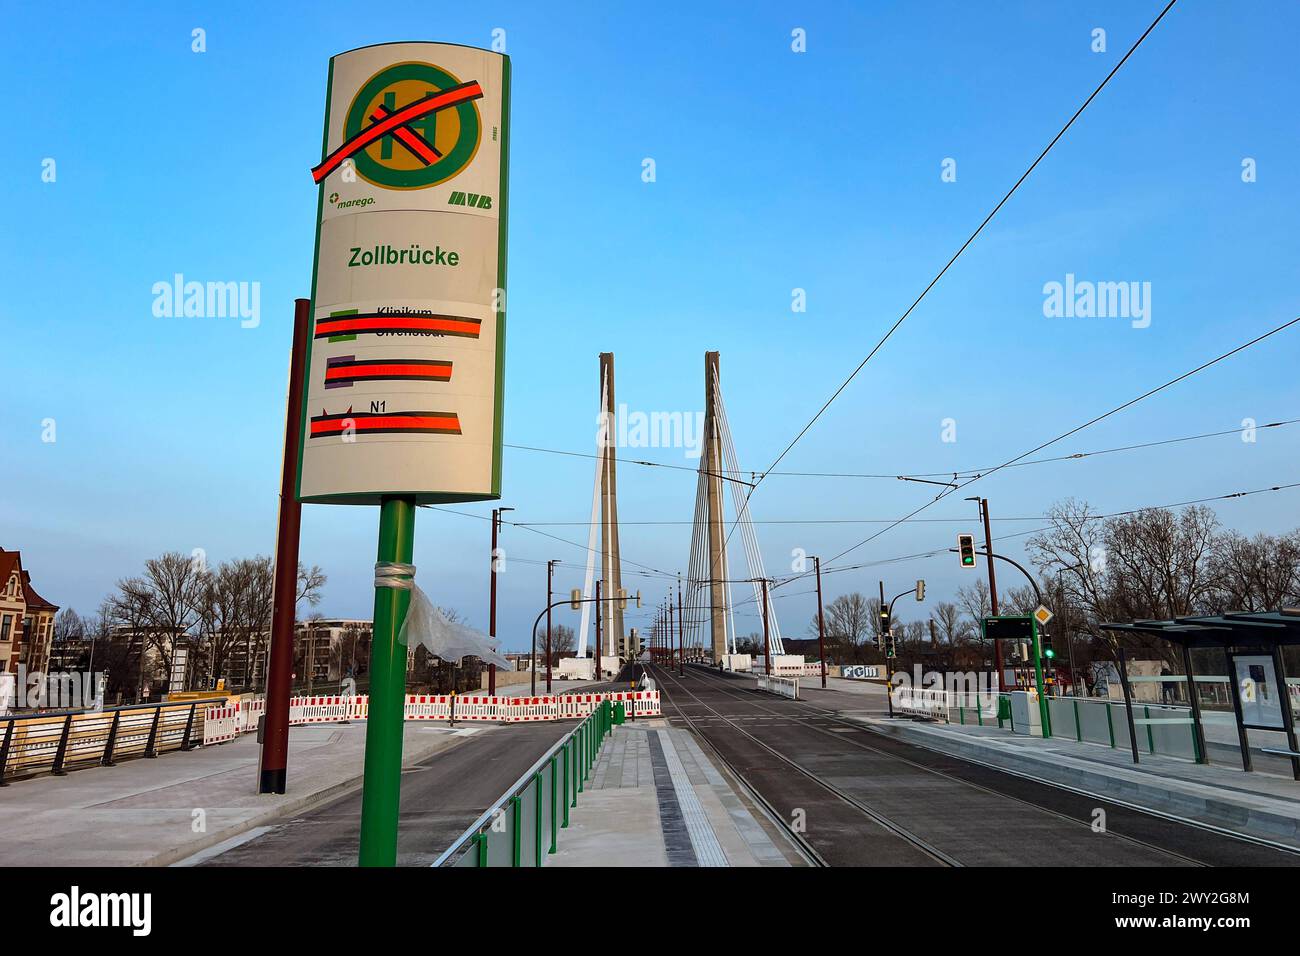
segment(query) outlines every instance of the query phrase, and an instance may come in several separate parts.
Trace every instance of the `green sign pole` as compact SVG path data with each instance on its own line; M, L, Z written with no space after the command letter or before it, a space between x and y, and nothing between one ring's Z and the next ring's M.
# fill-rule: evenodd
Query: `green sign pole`
M1037 621L1030 617L1037 694L1039 698L1042 726L1045 737L1051 737L1049 706L1044 690L1044 674L1042 662L1041 645Z
M376 586L371 661L371 678L364 769L359 861L361 866L396 866L403 736L407 653L397 640L410 600L410 589ZM415 501L409 497L384 497L381 504L377 562L412 563Z

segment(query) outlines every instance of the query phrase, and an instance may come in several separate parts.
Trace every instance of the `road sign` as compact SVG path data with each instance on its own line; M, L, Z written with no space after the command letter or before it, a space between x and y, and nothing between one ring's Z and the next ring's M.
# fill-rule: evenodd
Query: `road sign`
M1033 638L1033 623L1031 618L1024 616L1000 616L983 618L985 640L1005 640L1019 642L1031 642Z
M322 161L311 172L320 190L312 303L313 327L308 346L297 494L303 502L379 503L383 496L404 496L422 503L494 499L500 494L506 270L506 226L510 64L505 55L458 45L414 42L369 46L335 56L330 64Z
M1033 616L1040 626L1045 626L1054 616L1052 612L1043 605L1040 604L1033 613Z

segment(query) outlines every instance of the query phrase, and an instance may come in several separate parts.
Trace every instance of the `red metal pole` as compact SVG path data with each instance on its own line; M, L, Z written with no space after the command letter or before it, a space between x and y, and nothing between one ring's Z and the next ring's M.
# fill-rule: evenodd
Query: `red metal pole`
M268 658L267 695L259 773L259 793L286 793L290 699L299 553L301 506L296 496L295 480L300 449L306 354L310 322L310 301L300 298L295 300L293 342L291 355L282 474L274 570L271 636Z

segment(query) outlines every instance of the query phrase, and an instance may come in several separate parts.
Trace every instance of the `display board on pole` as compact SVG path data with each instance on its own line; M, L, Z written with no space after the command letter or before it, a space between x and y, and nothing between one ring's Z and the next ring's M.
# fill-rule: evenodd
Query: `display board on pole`
M500 497L505 318L510 66L506 55L452 44L409 42L365 47L335 56L330 62L322 162L311 173L320 187L312 297L313 332L309 340L297 492L303 502L379 504L383 496L413 497L418 504L490 499Z
M497 499L501 488L510 62L504 54L451 44L408 42L362 47L330 60L321 162L311 171L319 190L311 311L296 492L301 502L380 505L380 520L360 843L361 866L395 866L400 795L406 650L399 640L414 581L413 546L416 504Z

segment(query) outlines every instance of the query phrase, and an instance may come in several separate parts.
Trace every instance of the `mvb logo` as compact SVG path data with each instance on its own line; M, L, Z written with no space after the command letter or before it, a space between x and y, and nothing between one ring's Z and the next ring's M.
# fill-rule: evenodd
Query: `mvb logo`
M461 191L452 191L449 197L448 204L484 209L492 209L492 198L485 194L468 193Z
M128 927L137 938L151 934L151 893L82 893L75 884L68 893L58 893L51 897L50 925L56 928L107 927Z

